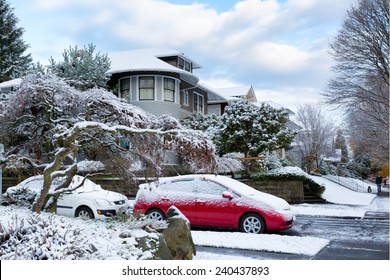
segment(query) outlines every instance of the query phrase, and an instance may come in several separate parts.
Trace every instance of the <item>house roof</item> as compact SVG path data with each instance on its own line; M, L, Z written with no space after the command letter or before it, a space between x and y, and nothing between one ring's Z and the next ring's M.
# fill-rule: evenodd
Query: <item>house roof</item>
M252 86L235 86L237 87L220 88L216 89L220 95L224 96L226 99L237 98L241 98L248 96L249 93L250 95L252 90L253 92Z
M173 56L179 56L193 63L193 68L200 68L200 65L188 58L182 53L176 50L168 49L148 48L150 49L141 49L129 51L108 53L108 56L111 61L111 66L108 72L110 74L120 73L125 72L144 71L165 72L178 73L182 79L195 84L199 81L198 77L190 72L183 70L163 61L161 58Z
M213 88L204 84L199 84L199 86L204 88L209 91L209 103L217 103L229 101L235 101L244 99L254 102L252 101L257 101L256 96L252 87L253 86L240 86L224 88Z

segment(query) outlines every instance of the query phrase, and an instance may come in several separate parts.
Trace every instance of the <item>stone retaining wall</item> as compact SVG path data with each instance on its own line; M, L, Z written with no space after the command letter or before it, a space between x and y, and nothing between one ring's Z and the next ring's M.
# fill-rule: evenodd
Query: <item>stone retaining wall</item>
M242 182L260 191L271 194L284 199L290 203L304 203L304 196L303 181L290 181L274 180L262 181L242 180Z

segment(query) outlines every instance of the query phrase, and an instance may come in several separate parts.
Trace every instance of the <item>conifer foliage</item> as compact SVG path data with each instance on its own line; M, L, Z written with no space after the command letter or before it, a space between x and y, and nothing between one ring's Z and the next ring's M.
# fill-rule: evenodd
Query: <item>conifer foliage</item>
M92 44L87 45L80 49L77 46L73 48L71 47L63 52L63 62L57 62L52 58L49 59L50 64L49 68L51 72L57 76L62 78L70 85L80 90L84 91L96 87L105 88L110 76L107 72L110 68L111 63L107 55L108 54L95 53L96 46Z
M232 103L225 108L225 112L221 117L217 131L219 131L215 139L220 153L240 152L245 154L245 156L256 156L264 152L271 151L286 147L291 143L296 134L287 127L288 119L288 114L284 109L278 110L264 103L259 107L255 107L247 101L243 100Z
M24 54L28 48L28 44L23 41L22 37L24 30L23 28L17 26L18 20L9 4L8 4L6 0L0 0L0 83L14 78L18 78L22 76L26 73L32 62L31 54Z

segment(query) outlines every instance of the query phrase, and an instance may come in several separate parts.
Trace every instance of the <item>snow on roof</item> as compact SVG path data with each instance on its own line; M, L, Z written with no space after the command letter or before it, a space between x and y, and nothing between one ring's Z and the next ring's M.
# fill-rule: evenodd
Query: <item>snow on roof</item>
M160 58L172 56L179 56L183 58L192 62L195 68L199 68L201 66L184 56L184 54L178 51L170 49L165 49L149 48L147 49L141 49L129 51L108 53L108 57L110 58L111 62L111 67L108 73L112 74L117 73L135 71L158 71L156 72L164 71L168 72L177 73L184 77L186 77L197 82L199 79L195 75L190 72L183 70L172 65L160 59Z
M251 86L237 86L233 87L223 88L218 88L217 90L220 95L227 97L243 97L247 95L251 89Z

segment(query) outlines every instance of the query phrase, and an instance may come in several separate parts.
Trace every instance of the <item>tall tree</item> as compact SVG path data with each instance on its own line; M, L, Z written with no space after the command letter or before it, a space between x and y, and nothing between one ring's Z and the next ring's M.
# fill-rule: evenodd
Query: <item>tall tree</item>
M0 0L0 82L2 82L23 76L28 70L32 62L31 54L24 54L29 47L22 38L24 30L23 28L17 26L18 20L9 4L8 4L6 0Z
M97 87L105 88L110 76L107 72L110 68L111 62L107 55L108 54L95 53L96 45L90 44L80 49L77 46L73 48L71 47L63 52L63 62L57 62L52 58L49 59L50 64L49 69L52 73L62 78L70 85L80 90L85 90Z
M330 81L324 95L329 103L339 105L346 109L350 128L354 134L358 134L371 141L372 153L389 155L389 37L390 30L389 17L389 0L360 0L357 5L348 10L345 20L335 39L331 45L332 54L335 60L335 64L333 68L334 76Z
M318 169L323 158L329 156L333 153L333 142L335 129L332 121L327 119L320 107L314 104L305 104L298 107L296 116L298 123L303 129L296 135L295 141L303 159L306 163L306 167L308 172L312 171L314 161L315 162Z

